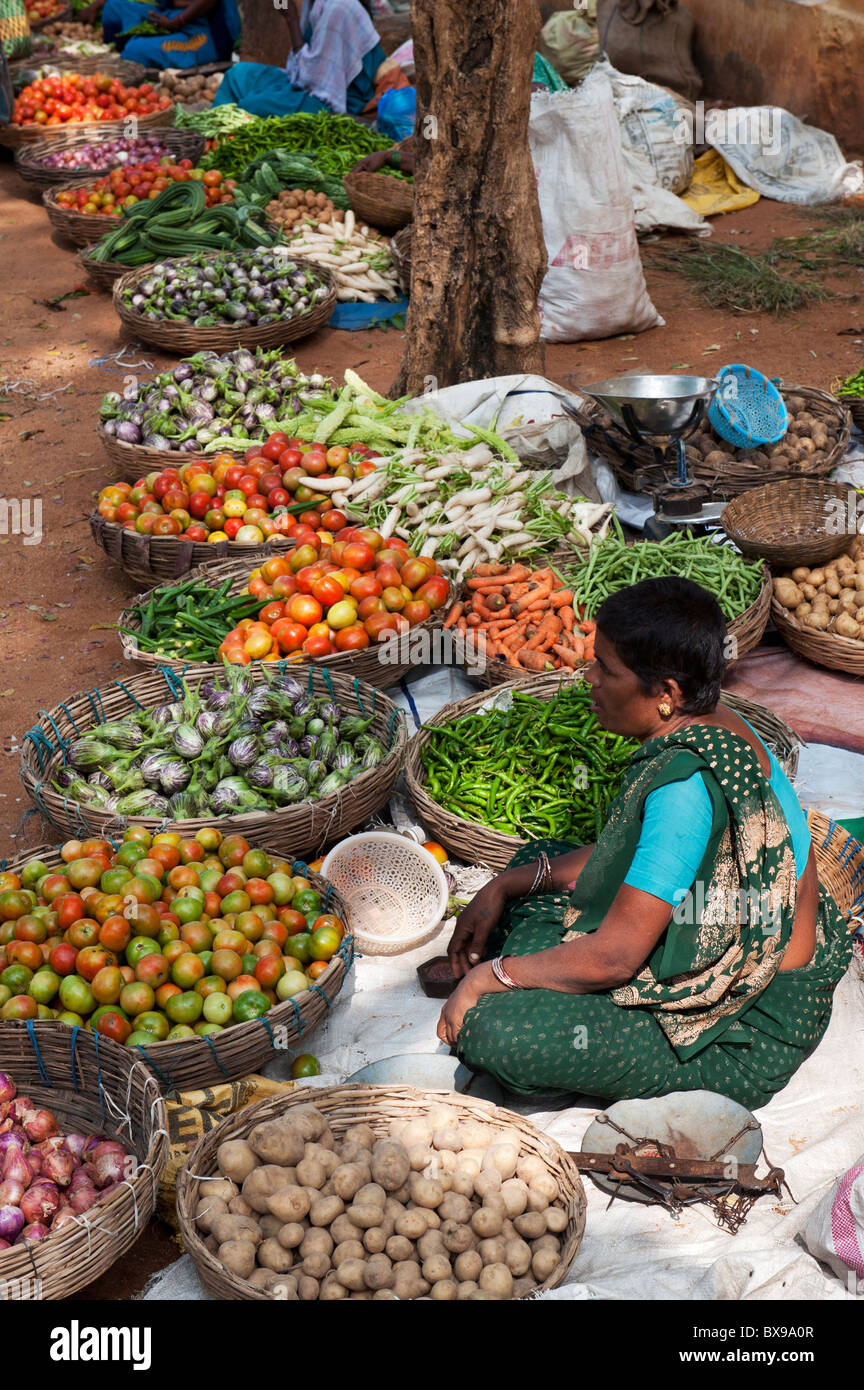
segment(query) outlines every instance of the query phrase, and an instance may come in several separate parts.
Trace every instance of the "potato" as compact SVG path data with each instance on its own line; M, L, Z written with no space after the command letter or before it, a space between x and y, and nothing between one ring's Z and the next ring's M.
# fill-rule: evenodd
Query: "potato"
M437 1209L443 1223L456 1223L463 1224L470 1221L472 1213L472 1205L468 1198L452 1191L447 1193Z
M244 1139L224 1142L217 1148L217 1165L221 1173L240 1186L254 1168L259 1167L259 1159L248 1143Z
M363 1241L364 1249L371 1255L375 1255L384 1252L388 1237L382 1227L376 1226L366 1230Z
M338 1270L339 1282L351 1291L361 1291L366 1289L365 1274L366 1260L361 1258L349 1258L340 1263Z
M838 580L833 576L828 576L823 587L822 592L827 593L830 598L837 598L840 594L841 590L841 586Z
M293 1254L282 1246L276 1238L269 1238L264 1240L258 1248L257 1257L259 1265L279 1273L286 1273L291 1269L293 1262Z
M452 1278L452 1266L448 1257L443 1251L432 1255L425 1259L421 1268L422 1277L430 1284L434 1284L440 1280Z
M304 1157L304 1141L298 1130L285 1117L257 1125L249 1132L248 1143L254 1152L265 1164L276 1164L286 1167L295 1165Z
M262 1238L257 1221L250 1217L237 1215L224 1215L215 1217L210 1230L220 1245L232 1241L247 1241L256 1246Z
M474 1191L474 1174L465 1169L461 1168L450 1175L450 1190L470 1199L473 1195Z
M547 1231L546 1218L542 1212L531 1210L514 1219L513 1223L519 1235L528 1240L535 1239L542 1236Z
M256 1268L252 1273L248 1281L253 1287L265 1289L281 1278L276 1272L270 1269L262 1267L263 1268Z
M371 1297L373 1301L395 1301L398 1297L392 1289L383 1289L375 1292ZM367 1297L363 1293L356 1296L362 1298Z
M800 587L805 600L813 601L818 593L816 589L812 584L807 583L803 583Z
M269 1197L281 1187L291 1185L289 1170L276 1165L263 1165L251 1171L243 1182L242 1195L254 1211L263 1213L269 1210L268 1203Z
M365 1124L361 1124L350 1127L343 1135L344 1141L358 1144L371 1153L377 1141L377 1137L371 1127Z
M545 1192L533 1186L533 1184L529 1187L528 1198L528 1210L533 1212L544 1213L549 1204L549 1200Z
M302 1221L308 1214L311 1205L309 1197L304 1188L296 1185L288 1185L278 1189L266 1198L266 1207L268 1211L279 1218L285 1223Z
M799 587L790 580L779 578L773 581L774 596L781 605L790 610L796 608L804 599L805 595Z
M423 1236L428 1229L428 1224L425 1211L421 1209L416 1208L404 1212L396 1221L395 1229L397 1234L411 1240L416 1240Z
M518 1146L510 1142L500 1142L491 1146L487 1150L483 1165L484 1170L496 1169L503 1181L515 1175L519 1155Z
M398 1137L406 1149L410 1150L415 1147L429 1148L432 1140L432 1127L425 1119L418 1118L406 1122L402 1127Z
M478 1252L484 1265L503 1263L506 1259L506 1250L507 1242L503 1235L479 1241Z
M337 1167L331 1176L334 1190L338 1196L347 1202L354 1198L359 1189L370 1181L371 1173L368 1166L357 1163L348 1163Z
M513 1223L509 1218L505 1218L502 1224L501 1238L506 1242L518 1238L518 1234Z
M820 610L815 610L803 619L803 625L818 630L826 630L829 625L829 612Z
M297 1180L301 1186L319 1190L325 1185L328 1176L324 1164L316 1157L304 1158L296 1166Z
M473 1149L463 1148L459 1154L458 1170L462 1171L466 1171L470 1172L475 1176L481 1172L486 1149Z
M352 1140L341 1144L338 1151L342 1165L357 1164L369 1168L370 1162L370 1151L360 1144Z
M841 554L832 562L835 569L838 574L854 574L856 571L856 563L846 554Z
M312 1254L323 1253L330 1255L334 1247L334 1240L330 1231L320 1228L311 1227L305 1230L303 1240L300 1245L299 1250L300 1255L303 1259Z
M550 1203L559 1195L559 1187L557 1181L547 1169L543 1172L532 1179L529 1184L529 1200L530 1193L535 1191L544 1194Z
M306 1228L297 1222L292 1221L284 1224L277 1233L276 1238L285 1249L292 1250L298 1247L304 1239Z
M407 1237L400 1235L394 1235L388 1238L385 1247L385 1252L393 1263L410 1259L414 1251L413 1243Z
M305 1256L300 1267L303 1274L318 1280L324 1279L331 1269L331 1258L322 1251Z
M383 1207L370 1203L358 1203L355 1198L355 1203L346 1209L345 1214L350 1222L362 1231L378 1226L382 1218L383 1212Z
M727 465L729 461L729 455L722 450L714 449L705 455L705 464L710 467L714 468L721 469Z
M230 1205L231 1200L238 1196L240 1190L237 1184L227 1179L214 1179L202 1182L198 1196L219 1199ZM864 579L861 586L864 587Z
M457 1286L457 1301L466 1301L470 1300L479 1287L476 1281L464 1281Z
M825 583L826 577L824 569L819 568L811 570L810 581L811 584L818 589Z
M367 1183L355 1195L355 1204L366 1205L370 1204L378 1206L383 1209L387 1200L387 1194L381 1186L376 1183Z
M338 1301L347 1299L348 1295L347 1289L335 1278L328 1278L323 1281L320 1287L320 1291L318 1296L320 1301Z
M392 1191L402 1186L408 1178L411 1168L407 1149L398 1140L379 1140L373 1149L371 1168L373 1181L382 1187L386 1191Z
M213 1235L207 1235L203 1242L205 1248L211 1253L215 1254L218 1249L218 1243Z
M354 1240L347 1240L336 1246L331 1255L331 1262L334 1268L339 1268L346 1260L355 1260L365 1263L366 1252L361 1242Z
M294 1127L298 1129L306 1142L315 1142L327 1127L325 1117L310 1103L289 1107L284 1118Z
M421 1207L433 1209L437 1208L443 1200L445 1195L441 1184L434 1179L419 1178L415 1176L411 1183L411 1198L414 1203Z
M435 1156L432 1150L425 1144L418 1144L411 1147L408 1151L409 1166L411 1171L423 1174L435 1160Z
M560 1241L558 1237L549 1233L545 1233L544 1235L530 1242L533 1254L543 1250L552 1250L557 1253L560 1252Z
M807 602L802 602L794 611L794 615L799 621L806 616L812 611L812 605Z
M413 1262L409 1261L396 1263L393 1268L393 1291L398 1298L410 1300L422 1297L428 1294L431 1286L422 1276L419 1266Z
M526 1275L532 1265L532 1250L525 1241L518 1237L506 1243L504 1261L514 1277Z
M566 1230L568 1223L568 1216L566 1211L561 1207L550 1205L545 1214L547 1229L550 1233L560 1234Z
M393 1266L391 1261L386 1254L380 1253L372 1256L365 1264L364 1275L366 1288L373 1292L383 1288L391 1288L394 1282Z
M478 1250L467 1250L457 1255L454 1264L454 1273L457 1279L461 1282L477 1280L483 1267L483 1260Z
M527 1209L528 1195L528 1185L519 1178L510 1178L502 1184L501 1194L508 1217L512 1218L521 1214Z
M427 1224L427 1229L432 1230L440 1229L442 1222L437 1210L420 1208L425 1212Z
M227 1270L242 1279L248 1279L255 1267L256 1259L256 1246L251 1241L231 1239L219 1245L217 1257Z
M406 1182L402 1186L391 1193L390 1197L395 1200L398 1206L402 1209L410 1200L410 1184Z
M452 1253L458 1254L470 1250L475 1243L476 1237L470 1225L454 1220L445 1220L440 1232L445 1248Z
M432 1146L437 1150L450 1150L457 1154L463 1147L463 1141L457 1127L452 1125L439 1128L432 1135Z
M484 1206L475 1211L471 1219L471 1226L474 1232L481 1240L495 1237L501 1234L503 1222L503 1217L500 1211L494 1208L489 1208Z
M194 1217L196 1225L206 1233L210 1232L214 1220L220 1215L224 1216L229 1214L228 1206L225 1201L208 1195L200 1199L197 1204Z
M859 623L847 613L839 613L835 618L832 626L832 630L842 636L847 638L856 639L860 636L861 630Z
M474 1185L476 1195L482 1199L491 1194L500 1194L503 1184L500 1172L496 1167L484 1168L482 1172L477 1175Z
M421 1261L429 1258L434 1254L446 1254L446 1248L440 1231L427 1231L417 1242L417 1253Z
M809 581L810 571L809 567L800 566L792 571L791 578L795 583L799 584Z
M497 1263L485 1266L480 1275L478 1282L479 1290L494 1294L498 1298L507 1299L511 1297L513 1285L513 1276L506 1264Z
M298 1293L300 1301L314 1301L318 1299L319 1295L319 1283L315 1278L304 1275L298 1280Z
M458 1293L458 1286L455 1280L451 1279L443 1279L434 1283L430 1292L430 1298L434 1301L456 1301Z
M258 1225L263 1239L276 1238L284 1223L276 1216L269 1212L259 1216Z
M559 1253L551 1250L543 1250L535 1253L532 1258L532 1272L538 1282L542 1282L549 1278L559 1263Z
M533 1275L529 1275L514 1279L512 1298L515 1300L525 1298L531 1294L536 1287L537 1282Z
M345 1211L345 1204L340 1197L334 1195L320 1198L311 1203L308 1218L311 1225L315 1227L329 1227L334 1220Z

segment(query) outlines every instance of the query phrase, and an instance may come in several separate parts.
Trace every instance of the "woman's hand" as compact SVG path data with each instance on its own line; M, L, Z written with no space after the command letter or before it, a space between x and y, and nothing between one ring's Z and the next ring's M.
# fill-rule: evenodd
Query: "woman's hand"
M104 0L95 0L77 15L77 22L91 25L95 25L100 18L104 3Z
M458 978L463 977L482 960L488 938L500 919L508 900L502 875L498 875L481 889L459 916L448 949L448 958L454 975Z
M374 152L358 162L355 168L356 171L372 172L378 172L383 166L389 162L390 151L385 151Z
M437 1034L440 1039L451 1047L456 1046L465 1015L478 1001L486 993L501 991L501 986L495 978L489 964L485 963L469 972L448 999L444 1006L438 1023Z
M180 16L170 15L162 11L152 9L148 11L148 19L155 25L168 31L173 31L177 30L181 27Z

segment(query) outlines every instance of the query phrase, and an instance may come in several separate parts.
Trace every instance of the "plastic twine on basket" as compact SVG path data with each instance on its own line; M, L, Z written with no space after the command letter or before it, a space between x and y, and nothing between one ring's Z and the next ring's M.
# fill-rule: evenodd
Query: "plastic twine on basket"
M26 1021L28 1035L35 1057L40 1078L43 1084L46 1088L53 1089L53 1084L49 1077L45 1067L35 1034L33 1019Z

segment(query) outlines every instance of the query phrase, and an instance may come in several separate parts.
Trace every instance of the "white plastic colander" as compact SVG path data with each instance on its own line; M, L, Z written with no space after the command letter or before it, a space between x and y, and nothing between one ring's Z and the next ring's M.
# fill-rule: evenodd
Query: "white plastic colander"
M388 955L401 953L422 945L435 935L445 914L448 900L447 882L439 863L415 841L393 832L373 831L352 836L336 845L325 858L320 873L336 887L344 900L358 949L369 955Z

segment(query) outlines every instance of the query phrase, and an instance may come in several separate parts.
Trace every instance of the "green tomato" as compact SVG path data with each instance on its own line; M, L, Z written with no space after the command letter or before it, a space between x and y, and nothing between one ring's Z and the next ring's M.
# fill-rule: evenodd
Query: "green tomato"
M70 1026L78 1026L80 1027L84 1025L84 1019L79 1013L67 1010L57 1014L57 1021L61 1022Z
M199 876L199 881L201 889L206 893L216 891L216 887L222 876L221 870L209 869L203 871Z
M260 990L250 989L240 993L234 1001L233 1014L235 1022L240 1023L259 1018L268 1011L270 1005L266 995Z
M34 972L22 964L15 962L4 969L0 975L0 983L8 986L13 994L22 994L28 991Z
M148 851L138 840L123 842L117 852L115 858L115 863L120 866L131 868L142 859L148 857Z
M226 992L215 992L204 997L203 1012L204 1018L207 1022L224 1026L232 1020L233 1014L233 1002Z
M194 1034L201 1036L209 1036L224 1031L223 1027L217 1023L206 1021L198 1022L194 1027Z
M295 1058L291 1068L291 1078L296 1079L319 1075L321 1070L318 1060L313 1054L302 1054Z
M251 953L247 953L242 956L242 961L243 973L249 975L253 975L258 962L258 957Z
M274 900L277 906L285 906L291 903L294 896L294 884L292 878L284 872L274 872L267 877L267 881L272 887L274 891Z
M236 915L251 909L251 899L247 893L239 889L231 892L222 899L221 912L223 916L231 914ZM171 906L176 906L176 902Z
M172 1024L191 1025L200 1018L203 1007L203 999L196 991L185 991L181 994L172 996L166 1001L165 1011Z
M6 984L0 984L0 1008L12 997L12 991Z
M31 981L27 992L40 1004L48 1005L56 995L60 985L60 977L51 968L43 967L36 972Z
M24 867L20 876L23 888L37 889L39 879L52 872L41 860L36 859L28 862Z
M126 961L133 969L143 957L149 954L161 954L161 947L158 941L146 936L135 936L128 944L126 948Z
M305 973L298 971L287 971L276 983L276 993L280 1001L290 998L309 988L309 983Z
M151 1045L157 1040L152 1033L146 1031L141 1029L135 1029L127 1039L125 1045L128 1047L146 1047Z
M167 1017L161 1012L153 1010L143 1012L135 1017L136 1031L142 1031L146 1033L151 1042L165 1040L169 1032L169 1023Z
M243 856L242 867L248 876L264 878L272 871L272 862L269 855L265 851L258 849L251 849Z
M90 1020L91 1027L94 1027L99 1018L108 1013L114 1013L120 1015L125 1021L130 1022L128 1014L123 1010L119 1004L116 1003L112 1004L105 1004L96 1008L92 1014Z
M322 902L321 895L312 889L306 889L296 894L291 907L305 915L310 914L320 915Z
M46 1005L39 1003L38 1006L38 1019L46 1021L53 1020L55 1011Z
M200 920L204 900L203 895L199 898L195 897L177 898L173 899L169 910L175 914L183 925Z
M100 880L100 890L107 894L122 894L124 884L130 880L133 876L129 868L121 865L110 868L103 873Z
M76 975L68 975L61 980L59 991L60 1001L64 1008L85 1016L91 1014L96 1006L96 1001L87 981Z
M211 949L205 949L205 950L197 953L205 968L205 971L209 971L211 961L213 953Z
M291 935L285 943L285 951L297 959L304 965L312 959L310 951L311 933L307 931Z
M182 1024L173 1027L168 1034L166 1041L178 1041L196 1037L196 1035L192 1027Z
M156 938L160 948L166 946L170 941L179 939L180 935L180 929L174 922L166 922L160 929Z

